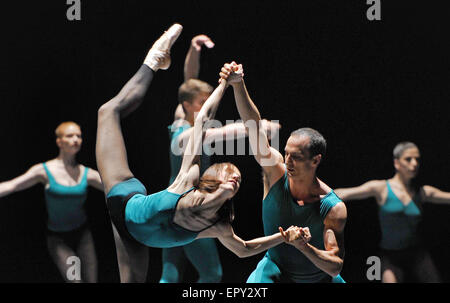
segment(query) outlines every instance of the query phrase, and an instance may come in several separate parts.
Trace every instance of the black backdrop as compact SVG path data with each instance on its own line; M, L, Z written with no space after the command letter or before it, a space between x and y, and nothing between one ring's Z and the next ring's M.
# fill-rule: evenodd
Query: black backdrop
M189 1L179 2L82 0L81 21L67 21L65 0L19 2L2 6L0 78L1 180L8 180L26 171L31 165L53 158L57 153L52 130L62 121L75 120L82 126L84 141L77 160L95 169L96 114L99 106L114 96L139 67L153 41L173 22L182 23L184 31L172 50L172 67L167 71L158 72L142 106L122 123L132 172L153 192L165 189L169 178L168 137L167 128L177 104L177 89L183 79L183 62L192 36L202 33L209 35L216 44L215 49L202 51L200 78L215 85L222 64L234 60L244 65L247 86L263 117L281 121L280 147L283 148L290 131L305 126L316 128L328 139L328 155L319 170L319 177L332 187L354 186L371 179L383 179L393 176L391 151L396 142L407 140L417 142L422 153L421 181L449 191L450 143L448 139L449 22L442 7L410 1L382 1L382 21L367 21L365 1ZM46 211L42 185L0 199L0 282L62 282L47 252L45 243ZM367 256L376 255L380 235L375 200L347 202L348 220L345 232L346 257L342 276L349 282L366 282ZM262 186L259 168L251 156L216 156L215 161L229 160L237 164L243 174L243 184L235 200L236 216L234 227L238 235L246 239L262 235L261 208ZM118 274L112 237L102 192L90 189L87 208L97 248L100 282L118 282ZM426 205L423 229L427 245L445 281L449 281L449 206ZM240 259L219 245L225 282L244 282L263 255ZM238 119L232 94L229 90L216 117L221 121ZM151 258L148 282L158 282L161 270L161 249L150 249ZM195 282L195 274L189 273L187 278Z

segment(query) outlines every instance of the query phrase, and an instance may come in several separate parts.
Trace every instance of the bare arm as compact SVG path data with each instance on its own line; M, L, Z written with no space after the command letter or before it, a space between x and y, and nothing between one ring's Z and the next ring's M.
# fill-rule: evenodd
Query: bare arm
M358 200L373 197L379 200L382 192L385 187L385 182L382 180L373 180L365 183L361 185L356 187L346 188L342 188L334 189L334 191L341 199L345 201L350 200Z
M181 104L179 104L176 109L175 112L174 117L174 121L182 119L183 120L185 120L186 115L185 114L183 108Z
M247 129L244 123L240 122L231 123L219 128L210 128L206 129L204 137L203 145L210 144L214 142L218 142L238 139L245 138L248 134ZM265 120L260 121L264 121L263 126L264 130L271 136L275 136L279 128L281 127L279 123L272 122ZM179 135L176 139L176 144L183 149L183 142L187 143L193 129L194 128L190 128Z
M31 187L38 183L45 183L46 179L45 178L45 172L42 164L37 164L32 166L28 171L21 175L11 180L0 183L0 197L3 197L15 192L21 191Z
M190 137L183 155L183 159L181 167L178 175L186 174L193 165L198 164L199 158L201 154L201 150L203 143L203 133L204 135L203 126L204 122L213 118L214 117L227 86L226 81L223 81L213 92L210 96L206 101L202 107L194 122L194 126L190 134Z
M89 185L101 191L104 191L103 183L102 182L99 174L98 171L94 170L95 169L90 168L88 172L87 178L88 184Z
M283 164L283 157L278 151L270 146L267 134L261 126L261 116L256 106L250 97L243 79L236 80L233 75L241 73L243 77L243 70L241 65L237 65L233 62L230 64L226 64L222 69L220 75L221 79L219 81L230 78L229 81L233 88L237 108L241 118L248 129L249 137L249 142L255 158L258 163L262 166L265 174L268 178L271 185L283 175L285 171Z
M248 241L244 241L234 233L233 229L229 223L225 230L222 230L219 234L218 239L224 246L241 258L252 256L260 253L270 248L278 245L284 242L284 239L280 232L269 236L256 238ZM292 228L290 228L285 232L290 233Z
M312 237L308 235L300 237L290 242L288 242L299 250L317 267L331 276L335 277L339 274L343 266L345 252L344 247L344 230L347 214L344 203L339 203L331 209L324 221L324 244L325 250L321 250L311 245L305 238Z
M204 35L197 35L191 40L191 44L185 59L184 68L184 81L194 78L198 78L200 70L200 59L201 49L203 45L209 48L214 47L214 44L208 36Z
M449 205L450 203L450 192L444 192L439 189L428 185L424 185L422 189L424 190L422 191L423 197L423 201L438 204L444 204Z

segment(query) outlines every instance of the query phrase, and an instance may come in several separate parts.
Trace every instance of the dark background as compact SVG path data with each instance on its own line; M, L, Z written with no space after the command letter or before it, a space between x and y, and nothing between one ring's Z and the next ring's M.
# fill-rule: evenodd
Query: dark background
M417 143L422 153L421 181L449 192L450 144L448 138L449 22L445 8L420 1L382 1L382 21L367 21L365 1L189 1L179 2L82 0L81 21L67 21L65 0L54 1L34 1L2 4L0 77L1 181L9 180L23 173L34 164L54 158L57 154L53 129L62 121L74 120L82 126L84 142L77 159L83 164L96 169L95 150L97 108L115 95L140 66L149 48L165 29L176 21L185 28L172 50L172 65L168 71L158 72L141 107L122 122L131 169L151 193L165 189L169 178L169 146L167 127L172 121L177 102L177 89L183 80L183 62L192 37L201 33L209 35L216 44L215 49L202 51L200 79L215 85L222 64L234 60L244 65L247 86L263 117L281 121L280 146L282 150L291 130L306 126L318 129L328 141L328 153L319 170L319 177L333 188L358 185L368 180L390 178L393 174L391 151L397 142L407 140ZM0 282L62 282L48 254L45 242L46 212L42 185L0 199ZM348 220L345 232L346 257L342 276L349 282L366 282L366 258L377 253L377 245L380 238L376 204L373 199L347 202ZM243 175L241 190L235 198L236 218L234 225L236 233L246 240L262 235L261 208L262 188L260 168L251 156L214 157L216 161L230 160L239 167ZM98 253L100 282L118 282L118 274L112 237L102 192L90 188L87 207ZM449 281L450 226L448 206L425 205L423 230L429 248L445 282ZM244 282L263 254L240 260L218 243L224 273L223 282ZM239 119L231 90L226 94L216 118L222 121ZM148 282L158 282L161 271L161 250L152 248ZM189 281L196 281L191 269L187 277Z

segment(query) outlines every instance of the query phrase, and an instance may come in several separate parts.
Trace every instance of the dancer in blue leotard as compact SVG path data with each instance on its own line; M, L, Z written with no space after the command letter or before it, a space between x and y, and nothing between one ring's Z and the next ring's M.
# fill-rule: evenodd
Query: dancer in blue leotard
M336 193L345 200L357 200L371 198L375 198L379 207L379 221L381 229L381 239L380 246L382 274L382 283L395 283L408 281L423 282L440 282L440 275L430 255L424 248L419 235L419 224L422 218L422 205L426 202L441 204L450 204L450 192L444 192L430 185L418 186L414 181L419 171L420 161L420 152L417 146L411 142L400 142L394 149L393 153L394 165L396 172L390 180L373 180L356 187L335 189Z
M249 278L248 282L266 283L275 282L344 282L339 274L343 266L344 254L344 243L343 236L346 219L346 207L329 186L316 177L316 170L324 155L326 146L325 140L319 132L309 128L303 128L293 132L287 142L284 157L275 149L270 146L266 134L259 125L260 115L256 106L250 98L243 79L232 83L237 107L242 120L246 121L254 121L254 129L249 128L249 141L256 160L261 165L264 175L263 222L265 235L270 234L280 227L295 225L304 227L301 236L297 239L270 249ZM227 79L234 69L243 72L242 66L233 62L223 67L220 74L221 79ZM253 131L256 135L252 136Z
M45 184L45 197L48 215L47 228L47 244L50 255L57 266L62 278L67 282L97 282L97 262L94 243L88 224L84 204L86 200L88 184L103 191L103 186L97 171L77 163L75 157L81 147L82 140L80 126L73 122L63 122L56 129L56 142L59 148L59 154L57 158L33 166L24 174L9 181L0 183L0 197L26 189L38 183ZM67 264L68 258L72 256L80 257L81 271L81 279L69 280L67 276L67 272L72 263Z
M212 86L198 79L200 71L200 56L202 45L211 48L215 45L207 35L197 35L191 40L191 44L184 63L184 83L178 88L178 96L179 104L175 111L174 122L169 126L170 144L171 148L170 157L171 172L169 186L173 183L180 169L182 162L182 143L187 142L194 123L194 117L199 111L213 90ZM190 261L198 273L198 283L220 282L222 277L222 270L215 239L207 238L194 241L188 245L162 249L163 267L160 283L173 283L182 282L185 267ZM247 135L246 129L243 123L229 123L222 127L208 129L205 134L203 150L207 150L210 142L239 139ZM203 174L206 169L211 166L209 151L201 155L200 174ZM265 121L265 127L271 135L275 129L280 128L279 124ZM201 254L207 250L208 254Z
M160 69L167 69L170 64L170 49L182 30L181 25L175 24L166 31L153 45L139 70L122 89L117 96L101 106L98 112L98 120L96 154L97 163L104 186L111 219L121 238L131 270L133 281L145 281L148 264L147 247L169 248L188 244L197 239L206 238L217 238L225 246L240 257L254 255L283 242L285 238L278 232L270 236L244 241L235 234L231 225L233 218L232 199L239 189L241 176L239 171L232 163L221 163L212 165L200 176L200 158L204 134L203 123L214 117L223 94L231 81L238 81L242 75L233 74L229 81L222 81L205 102L195 120L184 154L180 170L173 183L165 190L149 195L143 185L135 178L128 166L126 150L119 120L139 106L156 72ZM287 229L288 235L296 230L294 226Z

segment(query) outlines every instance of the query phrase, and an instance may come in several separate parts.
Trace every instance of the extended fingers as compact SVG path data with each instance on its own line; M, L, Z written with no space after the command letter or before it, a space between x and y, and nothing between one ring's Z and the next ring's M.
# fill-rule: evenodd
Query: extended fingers
M211 48L215 46L214 42L206 35L202 34L195 36L192 40L192 44L195 48L197 51L201 50L201 46L204 45L209 48Z

